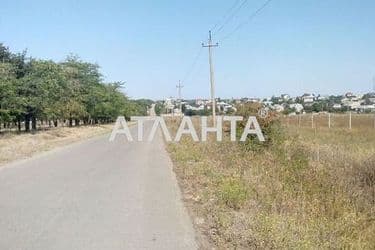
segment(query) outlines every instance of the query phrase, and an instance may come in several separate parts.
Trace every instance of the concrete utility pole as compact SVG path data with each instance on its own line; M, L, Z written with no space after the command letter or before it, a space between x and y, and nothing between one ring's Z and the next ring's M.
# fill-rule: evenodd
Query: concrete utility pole
M202 45L202 47L207 47L209 52L209 57L210 75L210 87L211 95L212 107L213 123L215 127L216 125L216 106L215 93L214 76L214 72L212 58L212 48L214 47L218 47L218 43L214 44L212 44L212 40L211 31L209 31L209 36L208 43L206 46L203 42Z
M179 108L182 115L182 105L181 101L182 103L181 94L181 89L185 86L181 85L181 81L180 80L177 86L176 84L176 87L178 90L179 106Z

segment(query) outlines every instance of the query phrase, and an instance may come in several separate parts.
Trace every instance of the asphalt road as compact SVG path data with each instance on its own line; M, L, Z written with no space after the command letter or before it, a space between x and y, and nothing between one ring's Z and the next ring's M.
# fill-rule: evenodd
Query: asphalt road
M181 200L180 193L172 168L172 164L164 148L160 132L153 142L127 142L124 135L117 137L114 142L108 142L108 136L93 139L56 150L35 158L0 168L0 249L59 249L63 250L74 249L186 249L197 249L193 227ZM136 139L136 127L130 129ZM150 128L149 124L145 126L146 135Z

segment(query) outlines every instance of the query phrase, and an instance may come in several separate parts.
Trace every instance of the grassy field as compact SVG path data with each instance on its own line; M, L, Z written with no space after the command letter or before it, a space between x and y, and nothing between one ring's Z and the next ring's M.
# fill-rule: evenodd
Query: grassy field
M60 127L47 130L41 130L35 133L23 133L19 134L15 133L6 133L0 134L0 166L13 161L27 158L44 151L47 151L53 148L71 143L98 135L108 133L112 130L113 124L107 125L90 126L72 127L73 128L65 127Z
M338 249L346 248L359 249L375 249L375 134L373 128L355 129L322 129L301 128L291 126L279 128L283 131L275 135L276 139L270 146L251 151L239 142L230 142L227 137L223 142L215 142L212 138L205 143L192 141L190 137L184 137L181 143L168 143L168 149L174 162L175 168L186 204L202 239L203 248L236 249ZM178 121L170 121L169 126L176 131Z

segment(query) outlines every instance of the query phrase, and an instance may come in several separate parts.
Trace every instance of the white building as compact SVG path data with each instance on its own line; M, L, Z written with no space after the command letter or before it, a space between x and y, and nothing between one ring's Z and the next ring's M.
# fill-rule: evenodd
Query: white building
M362 111L371 111L371 112L375 111L375 104L370 104L372 105L361 105L359 109Z
M347 98L343 98L341 101L342 105L346 107L348 107L352 110L360 109L361 105L363 101L362 100L358 100L358 98L357 97L353 98L355 97L348 98L347 96Z
M342 105L340 104L334 103L336 104L333 104L332 108L335 109L341 109L342 107Z
M314 102L315 96L312 94L304 94L302 97L303 103L308 104L312 104Z
M230 111L237 111L237 109L233 106L232 105L222 101L219 102L215 104L217 105L219 111L226 113Z
M166 110L166 113L173 113L174 108L173 99L171 98L167 98L164 102L164 106Z
M297 113L301 113L302 112L304 108L302 104L298 103L292 103L294 104L290 104L289 106L292 110L293 108Z
M285 100L283 101L288 101L290 99L290 95L286 94L281 94L281 99Z
M275 104L274 106L273 104L273 109L277 112L283 112L284 110L284 106L279 104Z

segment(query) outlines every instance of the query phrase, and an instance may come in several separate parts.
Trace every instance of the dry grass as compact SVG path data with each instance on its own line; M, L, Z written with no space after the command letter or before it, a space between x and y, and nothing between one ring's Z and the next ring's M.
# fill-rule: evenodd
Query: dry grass
M372 129L335 130L289 129L283 133L287 136L282 142L259 151L248 151L240 144L227 141L217 142L210 140L206 143L193 142L190 138L185 138L179 143L168 144L169 151L175 164L175 170L182 188L186 203L196 222L196 226L212 246L222 249L337 249L345 248L362 249L375 249L375 134ZM177 122L171 121L169 125L176 130Z
M113 125L97 125L99 126L72 127L74 128L63 127L42 131L40 131L34 134L27 133L19 134L9 133L0 135L0 166L15 160L24 159L32 156L38 153L60 146L98 135L108 133L112 129Z

